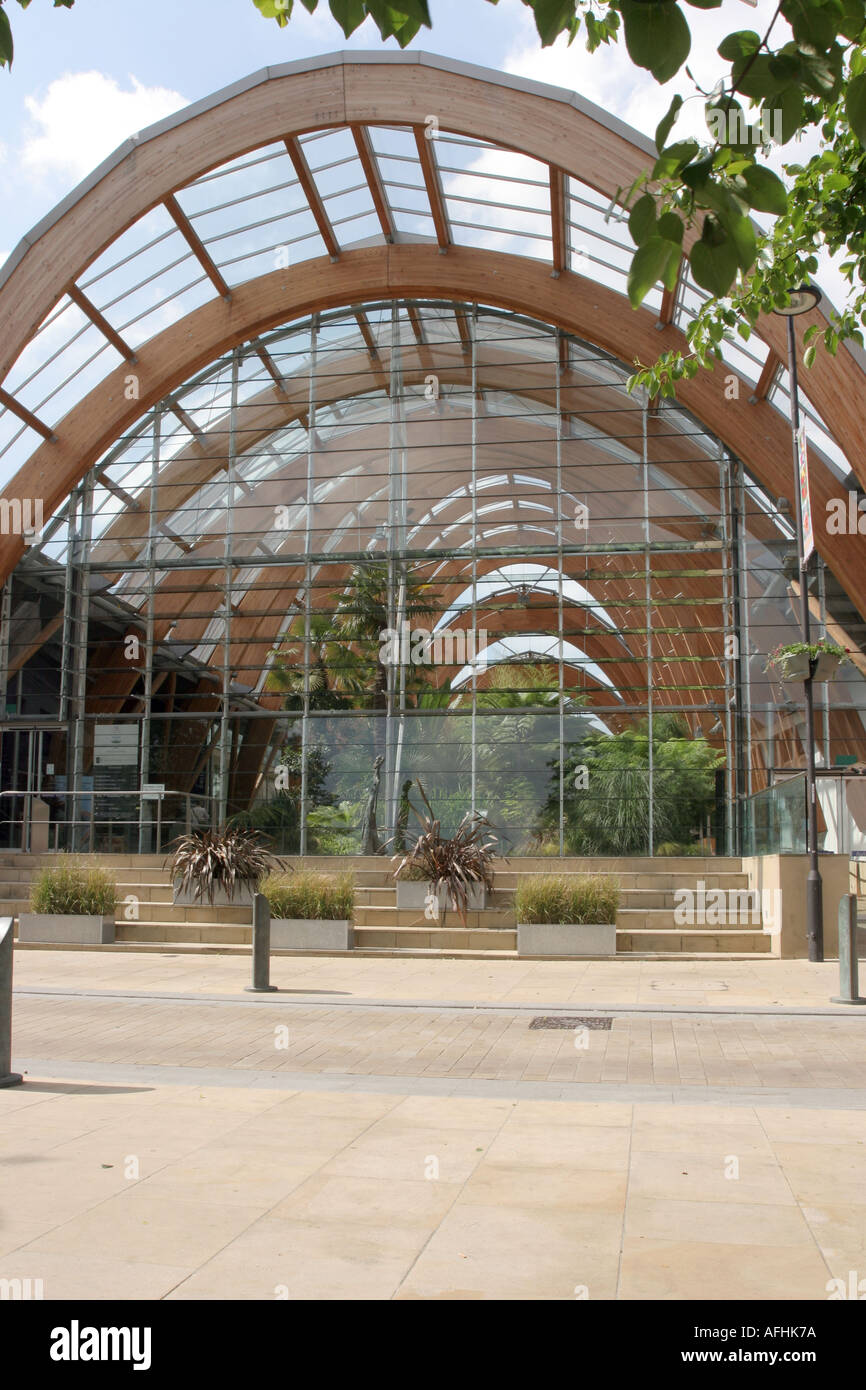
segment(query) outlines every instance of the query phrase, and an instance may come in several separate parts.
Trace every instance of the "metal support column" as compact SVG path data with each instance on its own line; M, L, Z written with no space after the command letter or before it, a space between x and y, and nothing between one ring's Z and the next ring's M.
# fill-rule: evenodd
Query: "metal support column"
M654 853L653 797L654 793L654 750L653 741L654 729L653 716L654 710L653 691L654 669L653 661L654 647L652 629L652 586L648 443L648 409L649 403L646 392L642 390L642 466L644 545L645 609L646 697L648 741L648 843L647 852L651 858Z
M231 691L231 648L232 642L234 513L236 485L237 418L239 379L239 351L234 349L231 360L231 385L227 467L223 579L223 622L221 712L219 742L219 776L218 825L224 828L228 813L228 801L231 760L231 728L230 713Z
M141 789L150 779L150 750L153 688L153 666L154 650L156 530L157 522L161 434L161 412L158 407L153 413L153 436L146 557L148 565L145 638L144 685L144 705L141 729L139 783ZM138 854L151 853L150 837L152 801L144 801L143 795L139 800L139 821ZM158 842L153 849L158 853L160 848Z
M313 572L311 559L315 494L314 465L316 430L316 383L318 352L319 315L311 316L307 406L307 443L305 489L304 563L304 647L303 702L301 728L301 773L299 829L299 850L301 855L307 854L308 775L310 708L310 680L312 657L311 629Z

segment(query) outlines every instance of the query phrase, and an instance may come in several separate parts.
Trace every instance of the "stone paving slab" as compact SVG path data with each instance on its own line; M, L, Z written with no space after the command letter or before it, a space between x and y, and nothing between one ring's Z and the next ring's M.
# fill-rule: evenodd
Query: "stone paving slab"
M344 957L273 957L271 978L281 991L304 998L322 996L337 1002L503 1004L514 1006L628 1006L652 1008L800 1008L831 1013L866 1014L866 1009L831 1004L839 990L838 963L763 959L724 961L633 960L623 957L609 961L425 960L358 958L350 954ZM202 957L45 950L15 952L15 986L43 986L67 990L84 989L241 996L249 981L250 959L217 954ZM860 965L866 991L866 959Z
M866 1029L858 1017L800 1019L786 1016L683 1015L664 1018L611 1011L611 1030L576 1028L531 1029L532 1014L501 1009L493 1013L454 1010L382 1008L334 1008L327 1005L236 1007L230 1003L199 1002L192 1008L183 1000L24 994L16 998L12 1064L20 1071L22 1057L48 1058L55 1061L227 1068L234 1071L300 1072L497 1081L764 1088L862 1088L866 1074Z
M291 961L277 963L284 996L243 995L235 961L123 960L121 972L97 952L18 954L13 1051L26 1083L0 1093L0 1280L42 1279L46 1298L201 1299L826 1299L835 1279L866 1279L866 1041L863 1011L824 1008L836 968L799 962L726 963L722 974L692 963L600 963L375 962L306 960L298 994ZM611 1029L531 1029L533 1014L582 1006L609 1014Z
M115 1080L71 1082L46 1076L0 1095L3 1147L0 1156L0 1280L42 1279L45 1299L450 1299L827 1299L829 1281L864 1268L866 1217L866 1114L832 1109L543 1100L162 1084L131 1080L129 1069L108 1068Z

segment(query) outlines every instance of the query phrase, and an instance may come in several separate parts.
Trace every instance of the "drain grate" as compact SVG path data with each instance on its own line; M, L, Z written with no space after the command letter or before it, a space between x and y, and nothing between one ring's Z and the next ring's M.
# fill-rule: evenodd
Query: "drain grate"
M556 1016L537 1016L532 1019L529 1025L530 1029L573 1029L581 1027L593 1030L609 1031L613 1021L611 1017L595 1016L587 1017L558 1015Z

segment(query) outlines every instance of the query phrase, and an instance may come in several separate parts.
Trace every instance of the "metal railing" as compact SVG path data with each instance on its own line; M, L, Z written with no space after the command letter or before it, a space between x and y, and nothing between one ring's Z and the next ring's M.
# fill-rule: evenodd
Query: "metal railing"
M160 793L144 793L140 790L113 790L57 791L8 790L0 792L0 844L8 850L27 852L128 853L162 853L177 836L193 829L213 825L215 808L212 797L194 793L167 790ZM125 815L126 807L117 805L124 797L129 803L129 815Z

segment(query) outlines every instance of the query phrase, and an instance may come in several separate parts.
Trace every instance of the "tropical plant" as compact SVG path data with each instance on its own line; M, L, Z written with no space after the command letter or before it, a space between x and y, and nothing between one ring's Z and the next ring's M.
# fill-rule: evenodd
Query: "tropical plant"
M338 807L324 806L310 809L307 818L307 849L310 854L337 855L350 854L355 850L361 807L344 800Z
M669 842L689 844L715 806L715 770L724 763L724 755L701 737L691 738L687 725L677 715L655 715L651 741L646 717L614 735L592 732L570 748L565 760L564 846L567 852L579 854L647 854L651 824L654 844ZM552 762L552 792L542 818L542 828L559 823L559 760Z
M336 798L326 785L332 767L321 744L313 744L304 751L300 745L300 736L295 732L282 749L277 762L278 777L282 771L284 785L272 795L256 803L247 810L234 814L228 821L229 827L260 830L282 853L298 853L300 845L301 790L303 775L303 764L306 756L306 793L308 836L317 809L329 810ZM310 846L312 852L330 852ZM336 825L327 828L336 830Z
M213 906L216 891L223 889L229 901L233 900L236 890L240 888L255 889L271 870L273 862L281 863L268 853L261 835L254 830L231 826L221 830L197 830L179 837L173 844L174 853L169 862L170 875L180 893L190 893L197 902L205 898Z
M394 584L389 586L389 564L383 560L365 560L354 567L343 591L332 595L333 613L311 615L309 632L311 657L307 685L311 710L324 710L344 707L385 709L388 680L387 667L382 660L384 633L397 628L397 596L402 589L401 619L411 626L438 613L438 594L422 576L417 565L398 565ZM286 708L302 708L305 686L305 618L298 615L278 641L266 688L286 695ZM406 670L406 692L410 697L430 687L430 668L414 664Z
M487 818L477 813L466 813L453 837L442 837L440 820L436 819L420 781L415 781L426 810L426 815L410 804L411 809L422 826L421 832L412 848L401 860L393 875L396 880L407 872L430 883L434 894L444 891L465 927L469 889L480 884L489 892L493 889L493 859L497 840L495 836L484 837L484 831L491 826ZM394 854L392 862L396 862L400 856Z
M261 891L268 900L272 918L282 918L312 920L352 920L354 912L354 879L350 872L330 876L310 869L299 869L291 873L271 874L263 882Z
M610 924L616 922L621 890L618 880L602 875L589 875L575 878L557 874L541 874L519 879L514 900L517 922L523 924Z
M117 894L116 880L109 871L101 867L91 867L76 859L64 859L60 863L43 868L32 882L30 890L31 912L41 914L110 916L114 914Z

